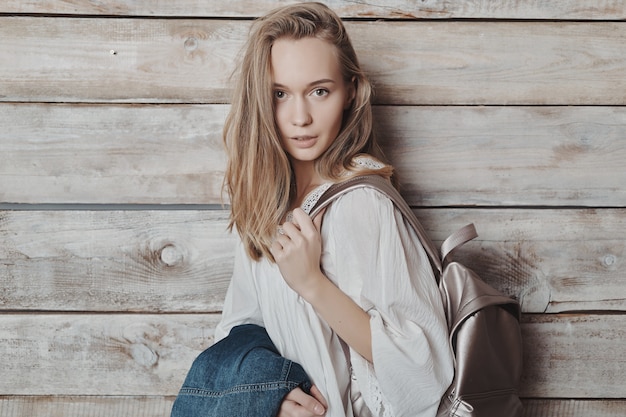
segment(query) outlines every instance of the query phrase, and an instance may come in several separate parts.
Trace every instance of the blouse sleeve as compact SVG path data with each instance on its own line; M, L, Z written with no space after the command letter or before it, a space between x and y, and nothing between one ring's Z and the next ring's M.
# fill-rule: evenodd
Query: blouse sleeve
M443 306L428 258L415 233L387 197L372 189L357 189L338 199L329 209L324 222L333 244L332 262L336 281L341 289L353 298L370 316L373 362L369 362L351 350L353 371L366 403L377 415L410 416L435 416L441 398L451 382L453 375L453 363Z
M246 254L243 243L239 240L235 250L235 257L232 277L226 295L221 320L216 328L215 333L214 341L217 342L227 336L232 328L238 325L245 324L255 324L263 327L262 314L259 305L257 293L254 283L254 279L252 269L252 262Z

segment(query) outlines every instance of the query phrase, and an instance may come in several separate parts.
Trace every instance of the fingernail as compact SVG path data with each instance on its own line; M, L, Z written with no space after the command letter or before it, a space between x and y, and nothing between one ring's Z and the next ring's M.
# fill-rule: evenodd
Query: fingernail
M324 413L324 408L322 406L318 405L317 404L314 408L314 412L318 415L323 415Z

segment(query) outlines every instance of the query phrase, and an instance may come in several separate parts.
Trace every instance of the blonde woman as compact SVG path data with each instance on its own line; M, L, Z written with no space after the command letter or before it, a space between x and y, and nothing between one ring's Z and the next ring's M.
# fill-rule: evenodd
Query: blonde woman
M428 259L413 231L387 197L371 189L356 189L339 198L313 220L307 213L327 187L352 176L375 173L390 179L393 167L382 162L372 131L371 86L361 68L343 24L336 14L320 3L304 3L280 8L255 21L247 43L230 113L223 133L229 160L225 180L231 204L231 226L240 236L232 279L225 302L222 320L216 331L216 341L224 340L235 327L253 324L265 330L279 355L302 366L314 387L299 386L289 391L279 404L277 416L390 417L435 416L441 398L453 377L453 359L448 343L445 315Z

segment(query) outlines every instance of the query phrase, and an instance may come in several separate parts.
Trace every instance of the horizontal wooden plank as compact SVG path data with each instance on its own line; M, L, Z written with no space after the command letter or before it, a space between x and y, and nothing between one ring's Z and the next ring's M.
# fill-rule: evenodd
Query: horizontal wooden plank
M622 105L626 103L626 24L622 22L571 23L537 22L377 22L347 22L347 26L365 70L369 73L377 89L376 101L381 104L487 104ZM164 19L128 19L0 17L0 38L5 40L0 46L0 89L3 101L85 102L160 102L224 103L229 101L231 73L236 65L236 57L249 30L249 21Z
M583 19L621 20L626 19L626 4L608 0L570 0L555 2L522 1L495 3L488 0L480 0L457 2L438 0L415 2L396 0L357 2L345 0L329 0L324 2L342 16L350 18L381 18L404 19L424 18L433 19L458 18L499 19ZM261 15L277 5L296 3L301 0L234 0L227 2L220 0L180 0L173 2L165 0L157 1L118 0L103 2L87 2L79 0L66 0L62 2L51 0L36 1L30 0L6 0L0 4L0 13L115 15L122 16L182 16L253 17Z
M0 417L126 417L130 416L137 417L169 417L175 397L170 396L34 396L0 396Z
M169 417L171 408L175 397L169 396L137 397L127 396L55 396L51 397L43 396L39 397L31 396L0 396L0 417L109 417L127 416L146 417ZM524 406L523 417L623 417L623 412L626 407L626 400L598 400L522 399Z
M223 124L228 109L224 106L153 106L43 105L0 105L0 125L5 126L0 135L2 150L0 157L0 201L18 203L86 203L219 204L223 201L221 193L224 168L226 162L221 139Z
M3 377L0 383L0 392L7 395L176 395L194 358L212 342L213 331L219 320L219 315L187 315L183 314L167 315L19 315L5 314L0 317L0 367L3 371Z
M561 108L551 107L512 107L444 108L382 107L377 110L376 117L387 156L397 168L406 198L414 205L437 206L490 205L539 206L585 206L626 207L626 168L622 161L626 160L626 149L623 145L623 139L626 134L626 112L624 108L606 107Z
M593 315L574 314L554 317L550 315L533 315L523 317L522 334L524 342L524 372L520 391L524 397L615 398L624 398L625 381L623 377L626 373L626 346L623 342L626 337L626 315Z
M216 211L4 211L0 215L0 311L82 311L115 312L122 311L207 312L220 311L232 270L234 237L226 233L227 213ZM430 234L437 243L466 223L475 222L480 237L457 251L458 258L480 273L484 279L498 289L519 299L525 312L537 313L587 310L626 311L626 288L623 284L626 249L623 233L626 228L626 209L591 210L433 209L416 211Z
M4 395L113 395L147 396L162 395L171 396L176 394L194 357L211 343L211 334L219 316L203 315L4 315L0 316L0 362L3 371L0 390ZM521 387L523 397L546 398L623 398L623 376L626 371L626 363L618 358L626 357L626 347L623 343L626 324L624 315L589 315L555 316L525 316L523 325L525 370Z
M524 406L523 417L587 417L591 416L596 417L623 417L626 406L626 400L596 400L588 401L575 399L565 400L551 400L547 399L543 400L527 399L523 400Z
M626 134L626 107L414 107L376 106L374 110L380 138L388 156L398 171L406 198L415 206L581 206L626 207L626 170L623 165L626 155L623 139ZM0 202L36 204L50 203L119 204L221 204L226 197L220 194L225 163L221 132L228 105L88 105L0 104L0 144Z
M234 237L226 232L228 213L224 211L65 211L45 211L41 212L0 212L0 310L18 311L26 310L81 311L175 311L179 312L196 311L208 312L220 311L232 271L234 246Z

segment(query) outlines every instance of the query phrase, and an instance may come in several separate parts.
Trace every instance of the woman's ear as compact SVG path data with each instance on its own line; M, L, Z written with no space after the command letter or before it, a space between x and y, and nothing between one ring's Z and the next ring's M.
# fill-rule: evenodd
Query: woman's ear
M348 84L347 82L347 92L346 101L344 106L344 110L345 110L349 109L356 96L356 79L354 75Z

